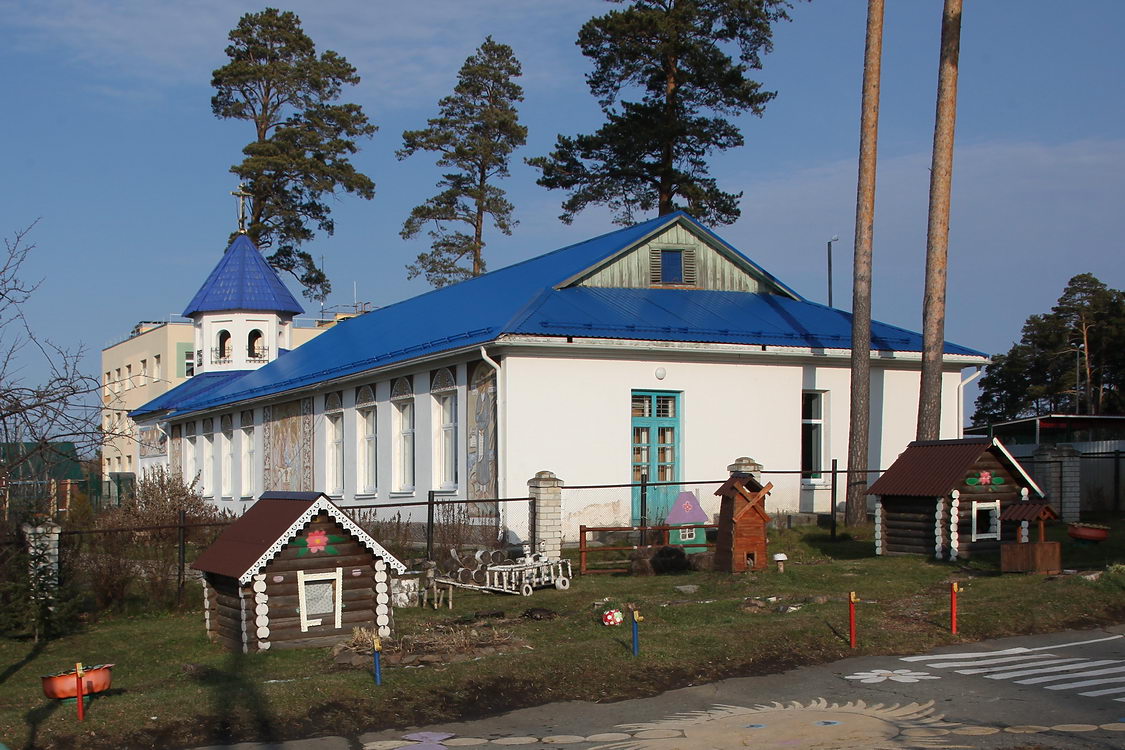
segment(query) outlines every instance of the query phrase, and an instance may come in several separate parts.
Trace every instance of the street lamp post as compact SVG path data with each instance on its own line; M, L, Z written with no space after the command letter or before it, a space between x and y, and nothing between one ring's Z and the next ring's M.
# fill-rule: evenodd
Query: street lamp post
M838 235L834 235L827 243L827 274L828 296L828 306L833 308L833 286L832 263L832 253L833 243L839 240Z

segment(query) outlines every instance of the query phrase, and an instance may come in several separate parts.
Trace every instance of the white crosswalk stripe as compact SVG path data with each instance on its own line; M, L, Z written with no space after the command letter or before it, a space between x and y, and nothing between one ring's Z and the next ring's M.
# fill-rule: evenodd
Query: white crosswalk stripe
M1058 651L1068 647L1079 646L1120 639L1125 635L1107 637L1034 648L1017 647L992 651L921 655L899 658L903 662L922 663L927 667L938 670L948 669L958 674L977 675L993 680L1010 680L1015 684L1041 687L1053 691L1073 690L1086 697L1106 697L1117 702L1125 702L1125 697L1110 697L1125 694L1125 659L1095 659L1060 655ZM1091 690L1083 689L1104 686Z
M1026 663L1013 664L980 668L966 669L962 669L954 670L959 674L971 675L973 674L996 673L1022 669L1030 665ZM1055 664L1070 663L1077 662L1086 660L1080 658L1058 658L1054 659L1047 659L1037 662L1035 666L1043 666ZM1052 656L1048 654L1044 656Z

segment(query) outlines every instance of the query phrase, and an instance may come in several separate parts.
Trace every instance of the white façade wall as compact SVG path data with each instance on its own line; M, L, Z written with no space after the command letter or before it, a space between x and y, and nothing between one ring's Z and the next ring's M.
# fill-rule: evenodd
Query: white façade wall
M557 356L520 354L504 357L502 430L507 448L502 471L509 496L523 493L527 479L540 470L551 470L569 485L630 483L630 397L633 390L664 390L682 393L680 479L697 482L724 479L727 465L738 456L750 456L764 465L766 479L776 485L768 504L771 510L826 512L832 507L828 470L833 457L846 469L849 426L850 376L847 358L815 360L765 356L754 362L700 362L631 358L565 358ZM884 468L915 438L919 374L916 363L903 363L907 369L891 369L886 362L873 366L871 467ZM578 524L607 525L607 518L628 516L629 490L564 490L564 522L567 539L576 539ZM801 469L801 392L820 391L824 401L823 475L819 480L772 472ZM956 394L959 373L943 376L943 438L956 437ZM695 484L683 488L697 490L706 512L718 512L713 484ZM505 521L520 534L526 529L526 514L513 504ZM663 380L655 377L658 366L666 371ZM842 481L836 501L845 501Z

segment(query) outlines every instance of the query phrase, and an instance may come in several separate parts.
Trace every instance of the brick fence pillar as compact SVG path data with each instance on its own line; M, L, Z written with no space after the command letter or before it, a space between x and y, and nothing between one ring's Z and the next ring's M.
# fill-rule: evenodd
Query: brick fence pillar
M562 534L562 488L565 483L550 471L541 471L528 481L529 495L532 499L531 510L530 529L535 548L533 552L540 552L552 559L561 558Z
M1069 445L1058 445L1037 449L1034 454L1035 475L1036 481L1046 494L1047 499L1059 510L1062 520L1069 522L1076 522L1080 520L1081 503L1081 452Z
M22 528L27 542L32 588L32 596L36 599L53 599L59 582L59 544L61 525L47 519L35 525L23 524Z

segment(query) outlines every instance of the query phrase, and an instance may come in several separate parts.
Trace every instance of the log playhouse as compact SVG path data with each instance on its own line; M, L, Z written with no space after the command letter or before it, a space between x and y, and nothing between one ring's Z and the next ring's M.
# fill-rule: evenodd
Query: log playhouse
M1030 494L1041 500L1044 494L1019 463L996 438L981 438L912 442L883 475L867 491L876 496L875 519L876 554L931 554L937 560L953 560L1000 551L1001 513L1009 504L1028 500Z
M326 645L336 642L360 625L377 629L380 636L390 636L393 622L390 601L391 572L405 573L405 566L358 526L324 494L312 492L267 492L208 547L191 566L203 572L205 625L209 638L227 649L245 652Z

